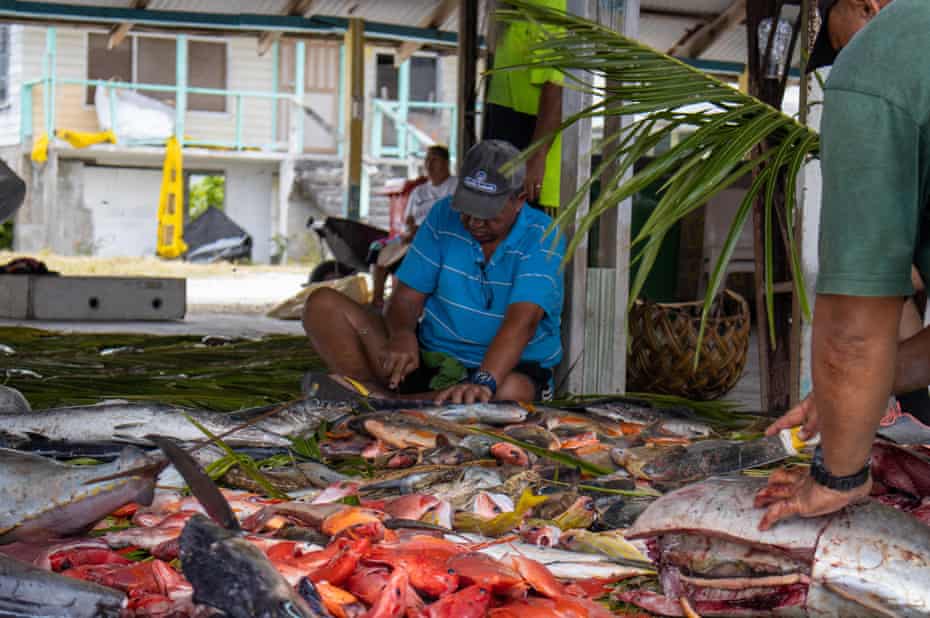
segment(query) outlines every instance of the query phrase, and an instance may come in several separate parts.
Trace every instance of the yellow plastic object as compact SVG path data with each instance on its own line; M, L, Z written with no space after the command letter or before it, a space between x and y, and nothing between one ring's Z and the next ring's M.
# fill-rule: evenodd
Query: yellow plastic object
M49 139L47 133L43 133L35 139L31 155L32 162L43 163L47 161L48 155L48 151Z
M182 150L179 143L175 137L171 137L167 141L158 211L157 254L164 258L176 258L186 252L187 246L183 240L183 198L184 194L183 181Z
M81 132L64 129L56 130L56 136L61 139L66 140L73 148L85 148L97 144L106 142L114 144L117 142L115 134L110 130L99 132Z

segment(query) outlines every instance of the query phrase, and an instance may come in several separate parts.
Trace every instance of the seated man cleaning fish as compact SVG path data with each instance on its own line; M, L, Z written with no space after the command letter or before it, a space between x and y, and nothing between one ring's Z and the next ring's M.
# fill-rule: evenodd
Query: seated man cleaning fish
M302 321L309 339L333 374L307 374L304 391L313 396L332 399L363 395L469 403L493 400L538 400L552 397L552 371L561 359L560 322L563 298L561 267L565 239L547 233L552 219L527 205L523 187L525 170L522 164L505 174L501 168L519 154L515 147L505 141L489 140L474 146L466 155L454 194L437 202L416 235L411 248L397 274L398 284L384 318L334 290L322 289L309 296Z

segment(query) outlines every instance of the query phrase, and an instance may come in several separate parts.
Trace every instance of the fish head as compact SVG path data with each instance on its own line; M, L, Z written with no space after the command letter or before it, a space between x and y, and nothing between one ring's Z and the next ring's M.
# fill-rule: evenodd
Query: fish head
M526 521L520 529L519 533L522 540L527 543L544 547L554 547L559 543L562 533L558 526L544 520L538 520L532 519Z
M555 518L555 523L561 529L566 530L576 528L586 528L594 523L597 517L597 511L593 500L587 496L579 496L564 513Z
M505 442L500 442L491 446L490 453L494 458L503 463L522 467L526 467L530 465L530 461L529 456L525 450L518 446Z
M212 606L235 618L241 616L263 616L279 618L309 618L322 616L308 605L276 570L263 552L238 534L220 527L204 516L196 515L189 520L180 537L180 555L182 571L194 589L194 601Z

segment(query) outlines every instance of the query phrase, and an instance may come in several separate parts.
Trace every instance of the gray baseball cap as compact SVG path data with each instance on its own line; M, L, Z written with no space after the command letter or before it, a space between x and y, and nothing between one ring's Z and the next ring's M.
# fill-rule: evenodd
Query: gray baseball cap
M510 143L502 140L486 140L470 148L460 169L459 180L452 199L452 208L457 211L479 219L491 219L497 216L505 206L509 197L514 191L522 188L525 175L525 165L521 163L507 175L502 172L501 168L519 155L519 151Z

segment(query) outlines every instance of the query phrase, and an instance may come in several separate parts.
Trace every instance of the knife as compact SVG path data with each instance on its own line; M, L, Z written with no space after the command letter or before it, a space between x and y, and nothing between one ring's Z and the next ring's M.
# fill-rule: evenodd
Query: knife
M819 445L820 437L819 433L807 440L800 439L801 426L782 430L777 434L749 441L710 441L698 442L687 447L673 450L658 456L643 466L642 471L649 480L665 482L692 482L712 476L728 474L777 462L799 454L804 447Z

